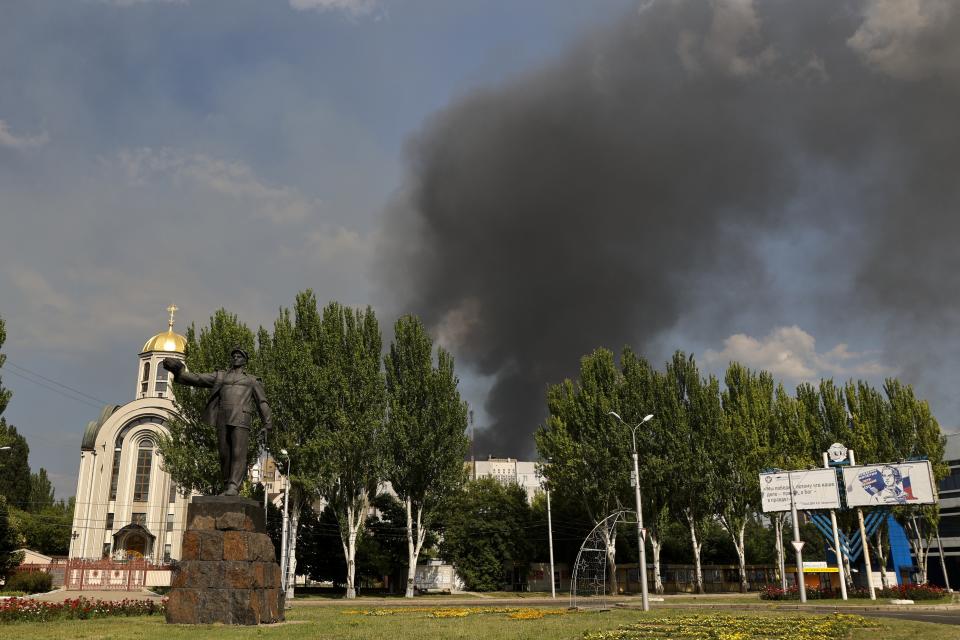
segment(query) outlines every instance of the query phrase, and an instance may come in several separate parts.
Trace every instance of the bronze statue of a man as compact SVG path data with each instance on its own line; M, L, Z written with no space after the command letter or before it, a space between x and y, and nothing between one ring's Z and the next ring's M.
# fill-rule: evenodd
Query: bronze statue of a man
M176 382L195 387L206 387L212 389L202 417L204 421L217 428L219 457L224 488L221 495L236 496L246 474L248 443L253 411L249 405L253 404L261 417L264 429L272 429L271 413L261 381L243 370L249 358L244 350L238 347L231 352L232 368L228 371L219 370L211 373L193 373L186 371L183 361L166 357L163 362L165 368L172 373Z

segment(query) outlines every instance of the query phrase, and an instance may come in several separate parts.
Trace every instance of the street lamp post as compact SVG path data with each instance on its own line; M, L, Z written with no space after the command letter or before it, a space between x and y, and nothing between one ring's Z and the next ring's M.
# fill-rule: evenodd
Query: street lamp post
M289 492L290 458L286 449L281 449L280 453L287 457L287 473L285 479L284 506L282 522L281 543L281 583L282 589L286 592L288 584L288 579L287 572L289 564L288 552L289 548L288 531L288 514Z
M643 611L649 611L649 601L647 579L647 568L645 548L645 531L643 527L643 523L638 462L638 455L635 436L636 429L653 418L654 414L648 414L640 422L631 428L633 469L637 519L637 533L639 552L639 568ZM618 413L611 411L608 415L614 416L626 426L630 427Z

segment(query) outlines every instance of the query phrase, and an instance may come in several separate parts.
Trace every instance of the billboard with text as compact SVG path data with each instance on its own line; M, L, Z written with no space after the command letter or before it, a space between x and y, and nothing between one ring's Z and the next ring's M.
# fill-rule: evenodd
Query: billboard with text
M840 509L839 488L835 471L831 469L813 469L797 471L760 474L762 508L764 512L790 511L791 507L790 486L792 481L795 503L798 510Z

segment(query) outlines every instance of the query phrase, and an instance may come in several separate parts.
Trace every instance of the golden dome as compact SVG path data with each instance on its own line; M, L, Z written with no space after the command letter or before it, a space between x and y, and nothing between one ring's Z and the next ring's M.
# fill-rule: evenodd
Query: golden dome
M173 332L174 318L174 314L178 309L174 304L167 309L170 314L168 322L168 330L152 337L145 343L141 353L156 351L185 353L187 341L185 337L179 334Z
M166 332L155 335L146 342L141 352L161 351L170 352L185 353L186 345L186 338L180 334L174 333L171 329Z

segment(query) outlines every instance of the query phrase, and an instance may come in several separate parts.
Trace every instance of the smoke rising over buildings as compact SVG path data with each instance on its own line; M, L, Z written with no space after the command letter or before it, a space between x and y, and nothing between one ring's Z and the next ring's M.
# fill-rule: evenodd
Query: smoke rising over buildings
M647 348L682 323L718 338L740 330L732 321L744 313L782 323L778 310L799 304L852 333L867 325L885 338L885 356L938 407L960 414L942 383L942 371L960 356L951 328L960 314L958 232L960 145L960 5L944 0L805 1L665 0L643 3L609 28L587 35L551 63L500 85L476 89L433 117L410 142L407 182L385 214L379 275L400 310L419 313L465 366L495 379L485 409L494 422L478 433L477 453L526 454L532 449L531 433L543 418L545 387L575 373L579 357L598 346ZM810 237L822 239L800 276L816 280L804 301L772 284L771 263L762 248Z

